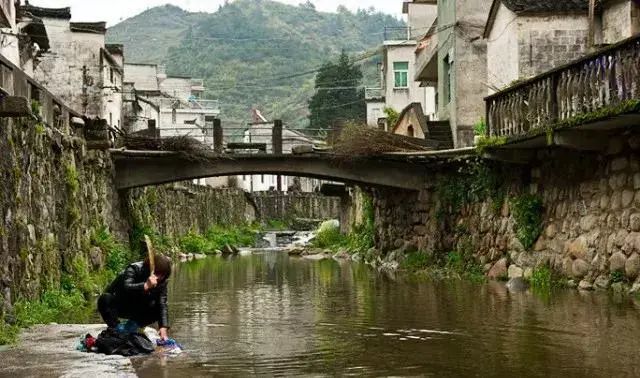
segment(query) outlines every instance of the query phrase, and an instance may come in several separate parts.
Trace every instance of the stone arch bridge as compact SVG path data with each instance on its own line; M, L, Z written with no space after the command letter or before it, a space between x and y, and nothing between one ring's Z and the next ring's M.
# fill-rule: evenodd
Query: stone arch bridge
M336 181L373 187L388 187L409 190L419 190L425 186L426 167L420 164L389 158L365 158L349 160L337 159L328 153L316 153L299 155L287 154L269 154L225 155L204 159L193 159L176 152L152 151L110 150L115 164L115 181L118 189L127 189L202 178L222 176L268 174L308 177Z

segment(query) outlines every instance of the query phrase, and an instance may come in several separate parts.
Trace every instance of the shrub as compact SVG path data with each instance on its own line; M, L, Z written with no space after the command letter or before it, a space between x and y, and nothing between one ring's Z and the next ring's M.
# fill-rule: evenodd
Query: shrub
M525 249L531 248L541 234L542 230L543 205L541 200L538 196L530 194L526 194L515 198L511 201L513 215L515 222L514 228L517 237Z

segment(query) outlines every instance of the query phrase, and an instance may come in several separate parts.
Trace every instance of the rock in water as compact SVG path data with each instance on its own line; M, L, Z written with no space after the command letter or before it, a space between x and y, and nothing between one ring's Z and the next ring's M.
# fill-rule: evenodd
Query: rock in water
M509 290L509 291L516 292L523 292L528 290L529 286L528 282L527 282L521 277L511 278L507 283L506 286Z

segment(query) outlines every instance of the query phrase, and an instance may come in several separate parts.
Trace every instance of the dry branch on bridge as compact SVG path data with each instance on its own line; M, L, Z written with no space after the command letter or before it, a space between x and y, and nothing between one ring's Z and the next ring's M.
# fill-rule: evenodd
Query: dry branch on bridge
M128 150L141 151L167 151L179 153L186 157L190 157L197 160L200 159L215 158L220 156L196 139L188 136L177 136L173 137L159 138L136 136L126 136L120 140L120 146Z
M374 156L392 152L405 152L428 151L433 150L427 141L414 138L405 137L389 133L382 130L371 128L364 125L350 124L343 128L333 145L333 151L338 158L352 158Z

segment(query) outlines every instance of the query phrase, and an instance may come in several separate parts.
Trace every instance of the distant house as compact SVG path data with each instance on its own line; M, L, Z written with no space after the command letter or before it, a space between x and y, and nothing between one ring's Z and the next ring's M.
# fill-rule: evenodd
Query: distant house
M450 128L448 122L430 121L428 117L423 112L421 104L417 103L412 103L404 109L400 114L397 122L391 131L394 134L414 138L436 142L437 149L449 149L453 148L453 140Z
M456 148L473 145L473 127L484 115L483 99L487 92L486 73L487 68L486 55L486 41L482 41L482 33L489 11L490 3L486 0L450 0L437 2L437 19L421 41L421 48L417 50L415 80L425 85L432 85L437 88L436 99L436 119L449 124Z
M125 129L131 133L150 133L159 137L180 136L188 135L199 140L206 145L213 147L213 120L220 115L219 101L202 99L205 89L203 80L189 77L167 76L163 66L155 64L139 64L127 63L124 65L126 96Z
M586 55L589 51L588 40L590 29L588 0L494 0L485 26L483 35L487 42L487 54L489 94L501 89L518 80L526 79L550 70ZM638 5L629 0L597 1L597 13L594 25L594 43L598 45L614 43L640 32L640 13Z
M432 116L435 111L435 92L433 88L427 88L412 79L414 75L416 57L415 52L418 45L417 40L434 21L437 9L435 0L414 0L404 2L403 11L407 16L407 27L399 28L385 28L385 36L382 48L383 52L383 61L380 67L380 86L365 88L365 97L367 105L367 124L372 127L381 127L380 120L386 118L384 108L391 108L399 112L411 103L420 103L426 113ZM384 128L389 129L394 126L383 123Z
M239 187L249 192L254 192L274 190L288 191L292 190L306 192L312 192L319 188L323 181L318 179L304 178L264 174L266 175L243 175L238 177ZM260 144L265 146L265 151L253 151L260 152L273 153L272 135L273 136L274 121L268 121L259 111L253 110L253 121L243 132L243 143ZM312 146L322 143L298 131L283 127L283 144L282 148L284 154L291 154L295 146Z
M110 126L116 128L121 127L122 119L121 115L122 103L123 55L122 48L112 49L115 55L110 52L105 42L106 24L102 22L91 23L71 22L71 8L44 8L27 5L18 8L21 15L42 21L50 42L49 51L41 52L33 69L33 77L45 86L55 95L60 97L76 111L90 118L98 118L106 120Z

